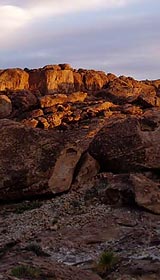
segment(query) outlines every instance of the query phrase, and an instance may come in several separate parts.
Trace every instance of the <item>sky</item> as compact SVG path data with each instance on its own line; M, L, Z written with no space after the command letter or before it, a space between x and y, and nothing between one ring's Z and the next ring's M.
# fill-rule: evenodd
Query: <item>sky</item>
M0 69L17 67L24 68L35 68L42 67L48 64L70 63L74 68L81 68L101 70L118 75L122 75L131 76L137 79L160 79L160 0L0 0Z

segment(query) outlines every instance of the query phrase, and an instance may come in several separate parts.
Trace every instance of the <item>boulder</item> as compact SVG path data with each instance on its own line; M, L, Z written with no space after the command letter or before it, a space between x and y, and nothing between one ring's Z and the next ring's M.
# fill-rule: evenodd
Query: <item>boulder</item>
M64 138L61 137L61 133L31 128L19 123L5 119L6 120L0 120L0 155L1 153L0 162L0 201L19 199L54 193L59 193L67 190L70 188L75 167L81 156L81 149L73 143L66 145Z
M160 128L159 124L156 125L149 121L148 117L142 118L133 116L131 117L127 117L120 119L113 118L110 122L101 129L95 137L90 145L89 150L90 154L100 163L102 170L114 172L118 173L123 172L131 172L145 170L155 169L160 170ZM159 113L157 110L157 115L155 111L155 114L159 120Z
M148 178L142 174L131 174L130 177L131 183L132 181L134 195L135 197L135 202L140 206L156 214L160 214L160 192L159 183L152 180Z
M25 125L26 126L30 127L35 128L38 126L38 120L37 120L33 118L28 118L30 119L23 119L21 123Z
M57 104L62 104L67 102L67 95L63 94L58 94L54 95L46 95L40 98L40 104L41 108L44 108L51 107Z
M9 116L11 114L12 110L12 103L10 99L5 95L0 95L0 118L5 118Z
M70 103L79 102L84 102L85 98L86 100L87 94L88 93L82 92L74 92L70 94L67 99L67 102L72 102Z
M101 173L91 180L86 188L85 199L88 200L96 199L105 204L115 206L126 206L135 207L136 205L156 214L160 214L160 198L159 183L150 178L145 175L147 174L140 173L136 173L126 174L128 173L121 174L105 173Z
M31 110L36 107L39 103L38 98L34 93L28 90L22 90L18 91L15 91L11 93L9 93L13 106L14 107L12 108L17 110L19 115L23 112L25 112L29 110Z
M101 71L87 70L89 71L86 71L83 77L85 89L91 91L95 91L100 89L104 86L105 86L108 81L107 77L105 73Z
M21 69L17 68L13 69L7 69L3 71L0 72L0 91L5 91L9 89L10 90L21 90L28 89L29 87L29 76L27 72Z
M74 82L73 71L71 70L61 70L57 71L53 70L46 70L45 73L46 91L49 94L58 93L56 92L68 93L74 91Z
M59 66L61 70L73 70L73 69L70 64L64 63L62 64L57 65Z
M75 177L73 181L74 187L75 188L83 187L83 185L89 183L95 175L99 172L100 168L100 167L97 161L90 156L88 152L87 152L83 154L76 168L75 173Z
M141 84L133 79L134 78L129 78L122 76L118 78L116 78L114 79L107 84L107 88L101 92L99 93L106 99L111 101L116 104L122 104L131 102L135 100L139 95L141 91Z

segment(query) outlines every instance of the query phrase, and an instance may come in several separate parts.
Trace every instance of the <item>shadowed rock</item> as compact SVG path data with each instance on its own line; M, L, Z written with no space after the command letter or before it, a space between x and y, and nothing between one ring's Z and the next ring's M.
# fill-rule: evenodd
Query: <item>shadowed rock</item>
M10 99L5 95L0 95L0 118L5 118L9 116L11 114L12 110L12 104Z
M145 170L156 169L160 169L160 131L159 127L160 126L156 127L150 122L147 123L147 118L128 117L128 118L112 120L97 134L91 144L90 143L89 151L92 156L99 161L102 169L106 171L111 171L119 173L122 172L131 172ZM157 116L159 119L159 115L157 111Z

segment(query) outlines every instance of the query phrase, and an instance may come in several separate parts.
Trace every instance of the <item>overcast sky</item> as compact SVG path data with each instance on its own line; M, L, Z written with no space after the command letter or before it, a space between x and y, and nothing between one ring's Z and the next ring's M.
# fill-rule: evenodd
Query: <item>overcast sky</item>
M120 75L132 76L138 79L156 79L160 77L160 0L0 0L0 68L20 67L37 68L48 64L69 63L76 68L85 68L102 70Z

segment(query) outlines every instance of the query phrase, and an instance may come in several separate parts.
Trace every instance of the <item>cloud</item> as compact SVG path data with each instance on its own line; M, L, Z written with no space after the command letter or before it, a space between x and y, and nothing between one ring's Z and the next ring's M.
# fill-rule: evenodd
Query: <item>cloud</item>
M158 78L159 74L160 56L160 33L159 28L160 24L160 20L158 12L160 7L160 0L135 0L119 1L113 0L109 1L105 0L92 0L88 1L80 0L73 1L67 0L33 0L31 1L10 0L2 11L5 15L0 18L0 22L5 22L0 37L5 39L1 40L0 49L0 53L1 67L30 67L28 68L40 67L47 64L68 62L77 68L79 67L101 69L107 72L112 72L118 75L123 74L133 76L140 79L149 78Z
M69 0L64 0L58 1L60 0L55 0L53 1L34 1L33 5L33 7L31 3L31 10L30 10L32 15L38 17L52 15L58 15L73 12L85 11L104 8L115 8L123 6L128 4L132 1L130 0L103 0L92 0L88 1L84 0L75 0L77 1ZM35 5L35 2L37 2L37 5Z
M2 46L5 42L4 41L12 37L9 36L12 36L12 32L23 26L29 21L31 17L29 13L24 9L20 7L9 5L0 5L0 24L1 28L0 37Z
M2 4L0 4L0 22L1 30L0 37L3 46L8 43L9 39L14 37L15 32L17 32L25 26L29 25L33 22L34 23L39 20L48 20L49 17L65 15L65 14L78 12L83 11L88 11L86 10L92 11L96 9L109 8L114 8L121 7L134 0L92 0L88 1L84 0L75 0L77 1L69 0L44 0L46 1L38 0L30 0L22 1L16 0L4 1L2 0Z

